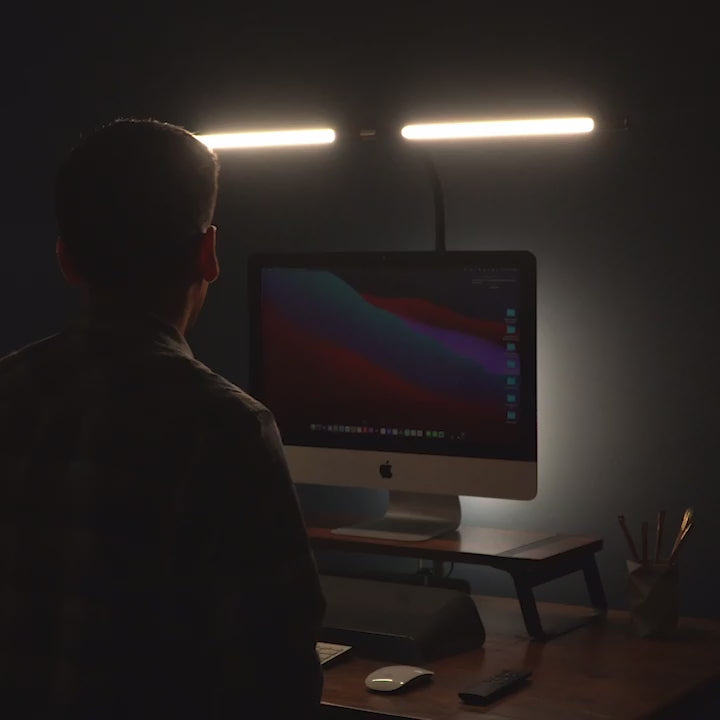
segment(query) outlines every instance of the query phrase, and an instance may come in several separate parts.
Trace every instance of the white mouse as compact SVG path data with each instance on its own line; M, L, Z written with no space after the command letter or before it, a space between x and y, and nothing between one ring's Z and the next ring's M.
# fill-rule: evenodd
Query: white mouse
M403 665L395 665L380 668L370 673L365 680L365 685L369 690L383 692L391 692L419 684L430 680L435 673L429 670L413 666Z

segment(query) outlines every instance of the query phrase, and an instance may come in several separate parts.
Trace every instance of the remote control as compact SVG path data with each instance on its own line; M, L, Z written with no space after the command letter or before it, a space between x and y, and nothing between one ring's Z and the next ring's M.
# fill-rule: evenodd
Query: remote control
M528 670L503 670L473 686L458 693L463 702L474 705L487 704L506 694L520 687L532 673Z

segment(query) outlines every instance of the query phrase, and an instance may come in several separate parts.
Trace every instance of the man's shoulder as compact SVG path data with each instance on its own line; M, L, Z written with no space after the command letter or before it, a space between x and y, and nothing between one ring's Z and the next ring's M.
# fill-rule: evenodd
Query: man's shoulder
M261 402L237 385L194 358L186 359L187 365L187 371L193 380L194 391L199 394L204 404L219 411L224 411L231 414L236 413L251 415L263 414L270 411Z
M244 466L254 464L259 467L271 458L275 460L283 453L274 415L265 405L229 380L196 360L186 359L188 366L187 370L192 373L193 381L182 391L186 394L181 404L192 413L195 430L194 442L197 448L211 452L216 462L233 464L240 461ZM219 473L219 477L225 477L224 473Z
M237 385L194 358L182 358L186 365L185 369L191 382L193 394L197 401L210 416L217 418L224 416L238 420L242 418L249 420L260 418L271 414L266 406Z

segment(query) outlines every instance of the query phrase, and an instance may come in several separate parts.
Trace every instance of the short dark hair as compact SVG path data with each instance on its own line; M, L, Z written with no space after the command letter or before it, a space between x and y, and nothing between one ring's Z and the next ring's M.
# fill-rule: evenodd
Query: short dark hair
M202 235L212 222L217 197L219 164L215 153L184 128L152 119L118 119L82 138L59 168L55 189L55 202L58 231L75 266L92 290L117 290L170 285L189 280L190 264Z

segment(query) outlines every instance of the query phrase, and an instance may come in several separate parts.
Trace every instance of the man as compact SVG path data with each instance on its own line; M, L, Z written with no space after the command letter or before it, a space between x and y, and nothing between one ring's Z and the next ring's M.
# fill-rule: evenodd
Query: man
M217 196L218 161L213 153L183 128L150 120L118 120L83 139L60 168L56 184L57 254L64 277L88 295L88 315L62 332L0 360L0 717L13 718L127 719L312 717L318 710L323 681L314 645L324 606L316 569L272 414L251 397L195 360L184 337L199 315L209 286L218 276L215 227L211 223Z

